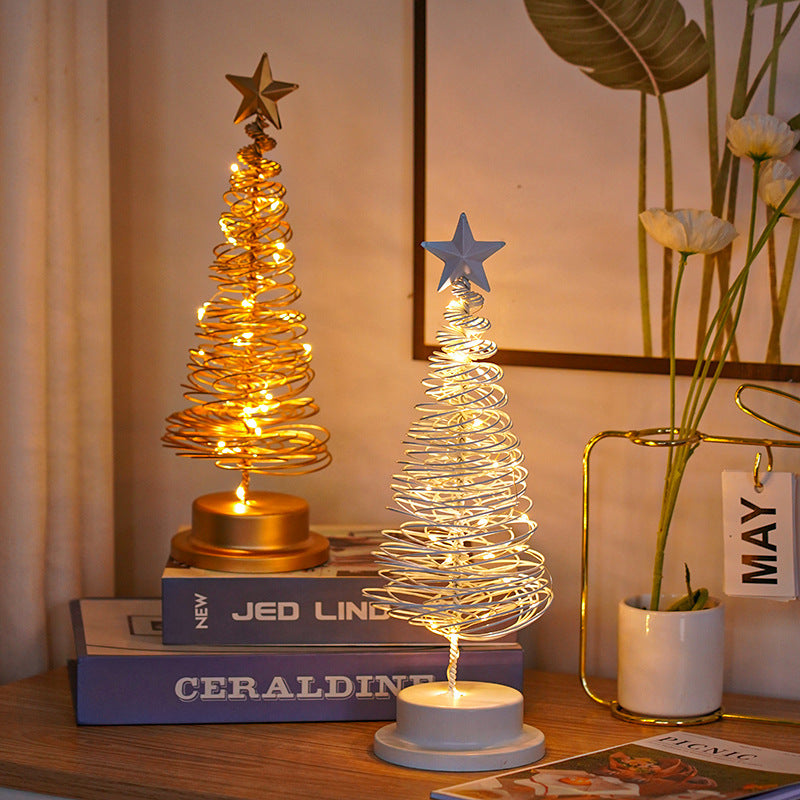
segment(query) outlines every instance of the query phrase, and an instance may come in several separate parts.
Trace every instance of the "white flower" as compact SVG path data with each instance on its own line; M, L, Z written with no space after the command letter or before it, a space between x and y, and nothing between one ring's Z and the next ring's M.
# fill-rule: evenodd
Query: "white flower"
M773 208L777 208L799 176L784 162L775 160L767 163L763 168L759 177L759 195L763 202ZM781 211L782 214L800 220L800 190L795 190L788 202Z
M727 131L728 145L732 153L739 157L747 157L758 161L774 158L783 158L791 152L800 140L800 131L793 131L786 122L768 114L751 114L735 120L729 117Z
M680 209L673 211L657 208L653 208L643 212L638 216L647 233L661 245L686 255L701 253L712 254L726 247L738 235L734 227L730 223L712 215L708 210Z

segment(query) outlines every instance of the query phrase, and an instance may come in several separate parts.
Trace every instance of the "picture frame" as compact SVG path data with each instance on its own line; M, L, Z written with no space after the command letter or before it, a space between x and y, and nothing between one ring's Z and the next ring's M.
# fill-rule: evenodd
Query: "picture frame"
M475 87L479 102L487 99L480 91L491 85L495 93L490 102L481 103L480 113L491 115L498 107L508 111L509 105L502 101L504 83L492 75L492 67L485 62L492 59L492 51L499 53L499 62L509 61L509 36L483 47L481 36L492 36L484 31L471 39L465 33L474 9L480 14L481 0L466 5L438 0L436 4L429 4L424 0L414 0L414 32L413 199L413 358L426 360L435 349L435 334L431 328L441 316L435 304L435 283L441 263L419 246L424 240L449 240L457 219L457 210L468 212L476 240L493 240L507 238L510 244L518 244L513 226L505 230L507 220L514 215L501 208L485 217L495 221L487 230L482 217L476 220L472 208L448 208L438 217L440 203L432 186L437 175L440 183L450 182L436 163L439 154L469 149L470 143L463 130L455 136L446 123L453 109L441 108L442 86L432 93L431 81L447 78L448 72L436 71L437 60L460 44L469 54L469 60L482 59L482 71L490 73L485 83ZM535 335L531 341L513 342L508 335L497 336L498 350L493 360L503 365L658 374L669 374L669 359L664 355L645 356L631 348L593 348L594 331L604 331L603 319L584 316L595 304L591 301L571 303L562 307L560 315L571 327L585 318L587 327L586 346L560 346L557 341L540 345ZM608 106L609 117L601 122L614 124L614 115L623 103L635 107L637 102L630 92L613 91L590 81L577 68L563 62L547 48L534 27L525 17L523 0L517 0L513 9L515 30L528 26L520 35L530 39L530 49L524 40L522 58L526 58L533 47L551 61L553 71L550 80L564 86L564 92L578 89L594 108ZM800 346L788 363L766 363L750 356L728 361L723 368L722 377L752 380L791 381L800 380ZM558 304L533 290L522 289L515 281L510 297L499 301L504 313L517 297L530 297L534 301L524 314L534 316L539 312L535 300L540 299L549 310ZM612 234L617 240L624 241L632 262L636 259L635 204L626 208L626 234ZM494 263L490 262L488 276L493 288L508 277L508 261L512 258L509 247L507 263L501 267L500 258L505 255L501 249ZM690 375L696 362L689 349L679 350L676 367L677 374ZM635 302L621 302L618 310L609 303L609 295L598 301L613 310L614 316L637 317ZM554 117L549 107L536 115L539 132ZM532 117L528 109L517 115L521 103L513 100L510 114L529 121ZM550 191L547 176L542 175L535 189L541 197ZM505 119L506 128L526 131L527 122ZM557 338L557 318L544 329L550 339ZM622 188L634 204L636 199L636 186L629 183ZM791 320L791 338L800 340L800 322ZM492 5L493 20L500 16L508 3L499 5L493 0ZM488 309L493 297L488 297L486 315L495 327L499 318ZM455 39L452 47L439 47L435 37ZM630 158L627 177L635 176L636 152ZM492 139L487 138L481 143L484 154L493 147ZM475 137L486 136L481 130L483 119L477 118ZM434 28L430 25L429 12L435 12L439 20ZM528 267L513 270L519 264L511 261L514 279ZM454 161L453 174L463 172L458 157ZM465 100L456 98L453 102L456 109L463 108ZM562 281L558 274L549 279L550 286ZM508 75L501 64L495 76ZM507 177L498 177L498 183L511 184ZM525 326L511 324L514 334ZM450 24L442 22L443 14L451 16ZM503 128L497 127L499 139L505 136ZM452 186L446 189L450 195L458 194ZM632 115L628 112L627 122L636 117L635 108ZM574 233L565 227L565 238ZM494 200L487 200L487 205L499 204ZM451 69L450 76L461 73ZM693 128L689 138L697 136ZM442 139L450 149L442 147ZM490 188L490 180L483 184Z

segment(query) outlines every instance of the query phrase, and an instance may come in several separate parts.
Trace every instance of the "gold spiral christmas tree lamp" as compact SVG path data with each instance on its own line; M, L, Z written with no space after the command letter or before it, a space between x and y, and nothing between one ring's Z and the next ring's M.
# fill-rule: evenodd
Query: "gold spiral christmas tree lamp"
M288 245L293 233L286 219L285 187L274 179L282 168L266 155L277 143L264 131L267 124L282 128L276 102L298 86L273 80L266 52L252 77L225 76L243 95L234 123L256 116L244 129L253 142L239 149L224 198L229 208L219 218L225 241L215 248L211 277L218 283L215 295L199 309L196 334L199 344L191 350L186 398L194 405L168 416L164 443L188 457L211 459L222 469L240 471L241 477L237 490L204 495L193 501L191 529L181 530L172 539L171 554L176 560L204 568L237 572L277 572L309 568L328 560L328 540L309 530L309 509L306 500L292 495L251 490L250 475L300 475L324 468L330 461L327 430L305 421L318 412L317 404L305 392L313 377L310 345L301 341L307 330L304 315L291 306L300 295L293 272L295 258Z

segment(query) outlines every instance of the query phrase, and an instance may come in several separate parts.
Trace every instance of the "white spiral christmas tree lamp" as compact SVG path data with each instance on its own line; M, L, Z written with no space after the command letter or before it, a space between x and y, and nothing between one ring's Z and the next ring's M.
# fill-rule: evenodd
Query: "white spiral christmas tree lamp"
M540 730L523 723L523 696L515 689L493 683L456 681L459 642L497 639L523 628L543 613L553 597L543 557L529 546L536 524L527 516L532 503L525 494L527 474L509 416L502 410L507 396L499 384L503 369L487 360L497 351L494 343L484 337L491 324L479 314L484 298L472 289L470 281L490 291L482 263L505 244L501 242L475 242L465 213L461 215L452 241L421 244L445 263L438 290L450 287L453 297L444 313L445 327L436 334L441 350L431 355L429 376L423 381L429 400L416 406L422 417L410 426L401 473L392 482L395 509L411 518L396 529L383 531L385 540L376 554L386 585L364 591L395 616L425 627L450 641L447 681L408 686L397 695L397 721L375 733L374 752L386 761L416 768L453 771L471 771L510 768L538 760L544 753L544 737Z

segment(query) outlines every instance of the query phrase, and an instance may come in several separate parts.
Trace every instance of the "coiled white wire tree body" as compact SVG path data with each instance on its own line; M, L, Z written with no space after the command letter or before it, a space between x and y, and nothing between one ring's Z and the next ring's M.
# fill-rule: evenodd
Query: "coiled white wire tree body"
M421 417L410 426L401 472L392 481L394 509L410 518L397 528L383 531L385 540L376 553L386 585L364 591L391 615L422 626L450 640L449 689L454 693L459 640L479 641L496 639L527 626L545 611L553 596L543 556L530 547L536 524L527 516L532 504L526 493L527 470L505 406L506 394L500 384L502 368L488 361L497 348L486 336L491 323L479 314L484 302L482 295L472 289L471 280L489 291L481 262L505 244L501 242L474 242L466 216L462 213L452 242L424 242L422 246L446 262L439 288L451 287L452 297L444 313L444 327L436 334L441 349L431 356L429 375L423 382L428 399L417 406Z

